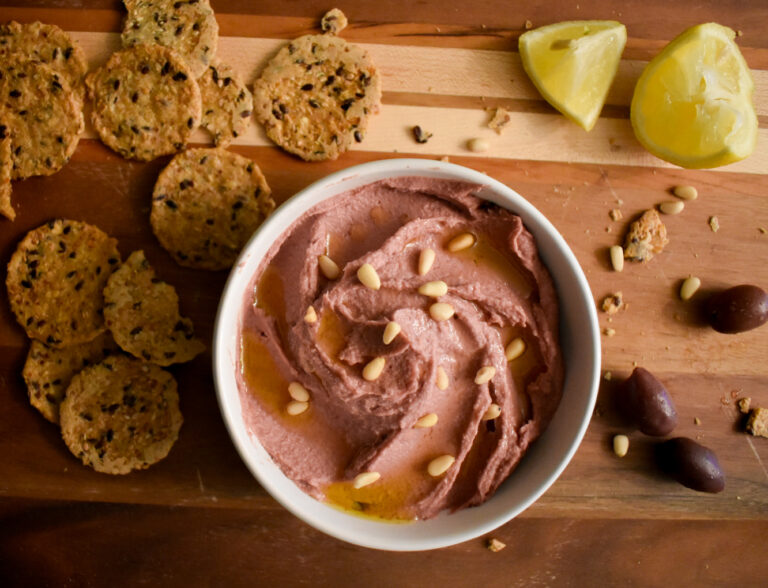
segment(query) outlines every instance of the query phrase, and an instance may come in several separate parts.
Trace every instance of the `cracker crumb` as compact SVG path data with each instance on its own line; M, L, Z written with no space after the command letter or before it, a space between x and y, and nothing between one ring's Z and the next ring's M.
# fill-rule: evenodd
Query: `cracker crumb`
M761 226L756 229L762 234L764 234L768 233L768 230L764 227Z
M624 305L623 297L623 293L619 291L606 296L603 300L601 305L601 309L605 312L610 315L616 314Z
M525 20L524 25L525 30L529 30L533 28L533 23L529 20Z
M754 436L768 437L768 408L757 407L752 409L751 409L746 426L746 431Z
M488 127L495 131L497 134L501 134L506 127L511 121L511 115L509 111L501 107L496 108L492 117L488 123Z
M321 24L321 29L323 33L335 35L342 31L348 24L348 20L344 13L339 8L333 8L322 17Z
M701 421L698 417L694 417L693 421L696 426L701 425Z
M506 546L506 544L495 538L489 538L486 543L486 548L490 551L495 553L503 550Z
M606 371L603 376L604 380L609 381L611 381L612 377L612 375L611 371Z
M720 227L719 220L717 216L711 216L708 220L709 225L712 232L714 233L718 232L718 231Z
M620 209L616 208L610 210L609 215L612 221L616 222L621 220L623 218L623 214Z
M748 414L750 410L751 401L751 397L746 397L740 399L737 404L740 412L744 414Z
M625 238L624 254L625 258L635 261L647 262L655 255L661 252L668 242L666 227L655 209L650 209L645 211L639 219L631 224Z
M613 337L616 333L615 329L614 329L610 327L607 327L603 329L603 334L608 337Z

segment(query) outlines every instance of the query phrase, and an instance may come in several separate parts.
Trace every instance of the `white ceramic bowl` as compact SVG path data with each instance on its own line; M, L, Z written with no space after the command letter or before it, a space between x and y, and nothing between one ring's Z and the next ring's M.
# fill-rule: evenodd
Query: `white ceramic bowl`
M314 527L332 536L360 546L399 551L425 550L447 546L475 538L504 524L532 504L553 484L574 455L588 426L597 395L600 367L600 342L596 311L587 281L575 257L562 237L543 215L515 191L482 173L454 164L422 159L391 159L368 163L342 170L314 183L288 200L258 229L244 249L225 286L215 325L213 365L219 405L231 438L245 463L262 486L288 510ZM365 519L342 511L307 495L282 473L256 439L249 435L242 417L240 398L235 377L241 311L248 287L262 258L273 242L292 222L317 203L351 189L385 178L412 175L460 180L485 185L478 195L517 213L537 240L540 253L554 279L559 295L561 313L560 336L566 364L564 392L557 412L546 430L530 448L518 467L487 503L451 514L446 512L431 520L400 524Z

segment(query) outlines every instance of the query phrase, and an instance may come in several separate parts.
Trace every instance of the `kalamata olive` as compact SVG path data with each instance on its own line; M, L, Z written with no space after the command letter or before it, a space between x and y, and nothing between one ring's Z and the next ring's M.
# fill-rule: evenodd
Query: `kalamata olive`
M713 329L722 333L739 333L759 327L768 321L768 293L755 285L739 285L720 292L711 297L708 304L708 320Z
M687 487L699 491L713 493L720 493L725 488L725 476L713 451L688 438L678 437L659 444L656 448L656 456L658 464L662 470L670 475L677 481Z
M618 405L626 418L637 424L640 431L648 435L659 436L666 435L672 431L677 424L678 419L675 407L669 394L663 384L647 370L641 367L636 367L619 392Z

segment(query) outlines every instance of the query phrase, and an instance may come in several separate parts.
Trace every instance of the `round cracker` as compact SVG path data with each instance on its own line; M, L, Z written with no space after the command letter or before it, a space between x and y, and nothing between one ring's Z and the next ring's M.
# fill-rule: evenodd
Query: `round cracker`
M19 54L28 59L46 64L66 78L70 86L82 100L84 96L84 77L88 69L84 53L77 43L64 31L55 25L38 22L23 24L16 22L0 24L0 56L5 57L15 53Z
M104 330L102 291L110 275L120 260L116 239L110 237L96 227L82 222L58 219L32 230L21 240L8 265L6 283L11 309L29 337L59 347L90 341Z
M201 125L211 133L217 146L226 146L235 138L243 134L250 124L253 108L253 101L251 93L233 69L224 63L217 63L210 66L198 80L200 87L203 109Z
M229 268L251 235L275 206L270 189L258 166L251 160L220 148L212 149L188 149L176 156L160 174L154 188L151 221L153 231L162 245L180 265L200 269L216 270Z
M114 356L83 370L73 377L60 408L60 421L62 436L69 450L85 464L102 473L123 474L146 468L166 457L177 438L183 419L180 411L176 382L170 374L157 366L124 356Z
M337 37L329 35L306 35L291 42L280 50L269 63L254 84L254 114L264 126L269 137L284 149L307 160L335 159L355 141L362 141L370 115L378 112L381 99L381 81L377 70L364 50Z
M11 194L12 190L11 185L12 161L11 156L11 140L7 126L0 121L0 214L11 220L15 219L15 211L12 206L11 199Z
M181 317L179 313L178 295L172 286L156 278L155 273L141 251L134 251L121 267L111 275L104 290L105 305L104 310L105 321L115 340L122 349L135 356L162 366L189 361L204 350L205 346L194 336L194 330L191 319Z
M86 367L100 362L118 349L110 334L106 331L92 341L68 347L57 349L35 340L31 342L22 374L27 386L30 402L50 422L59 424L59 408L67 387L74 375Z
M121 40L126 48L141 44L156 43L173 49L184 59L196 79L202 75L215 56L218 40L218 25L208 0L179 1L173 0L125 0L124 4L128 11Z
M201 119L201 101L199 88L190 70L173 50L158 45L140 45L112 54L106 65L88 75L86 79L89 94L93 101L92 122L103 143L126 158L146 161L183 149Z
M84 127L81 98L70 87L65 78L46 65L28 60L18 54L13 54L0 59L0 103L3 107L3 124L10 130L13 164L12 179L22 179L36 175L51 175L66 164L75 150Z

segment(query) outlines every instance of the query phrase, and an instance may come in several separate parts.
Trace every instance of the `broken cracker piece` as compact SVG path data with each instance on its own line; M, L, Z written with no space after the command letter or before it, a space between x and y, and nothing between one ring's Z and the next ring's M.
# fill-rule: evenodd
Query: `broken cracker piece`
M620 290L607 296L602 300L601 309L605 312L610 315L616 314L618 311L624 307L623 294Z
M506 546L506 544L502 542L495 538L489 538L486 543L486 546L488 550L495 553L503 550Z
M757 407L750 410L749 418L746 424L746 431L754 436L768 437L768 408Z
M488 123L488 127L495 131L497 134L501 134L506 127L511 121L511 115L509 111L501 107L495 109L492 119Z
M747 415L750 411L751 397L746 397L738 400L737 406L738 406L740 412Z
M666 227L655 209L650 209L645 211L639 219L631 224L625 238L624 257L633 261L648 261L655 255L661 252L668 242Z
M337 34L347 27L348 23L347 17L345 15L339 8L333 8L322 17L321 24L321 32L333 35Z

